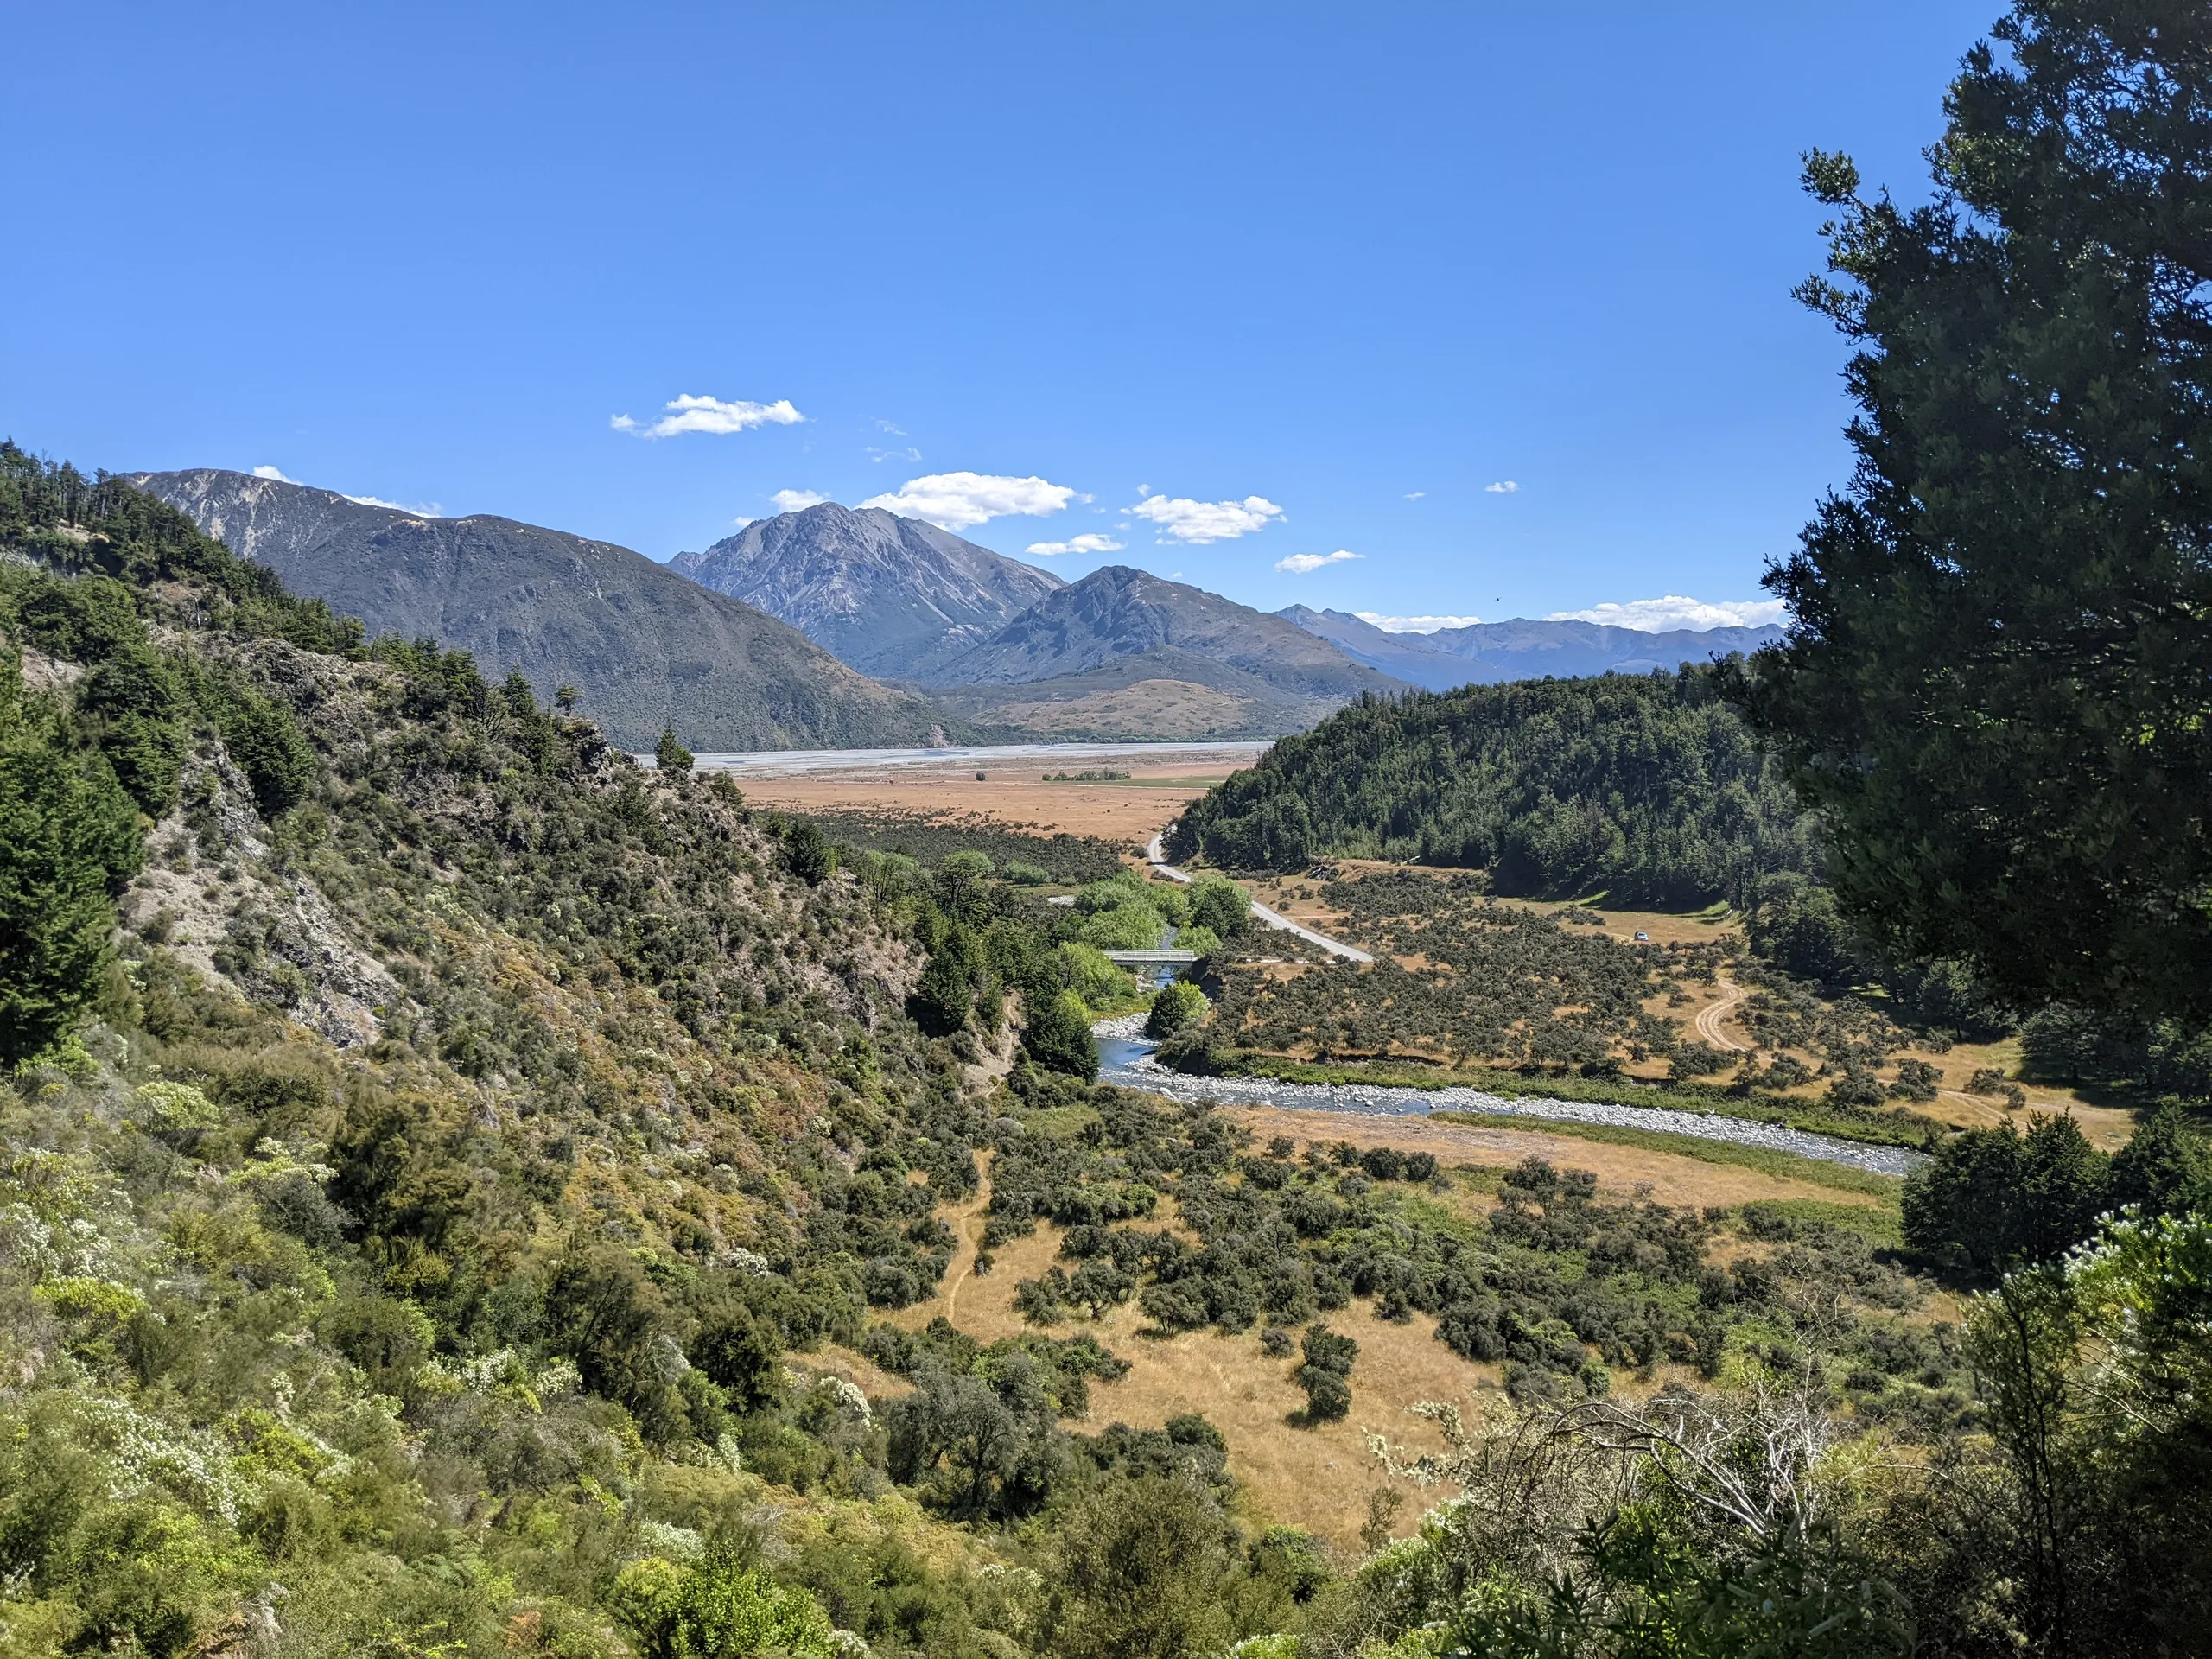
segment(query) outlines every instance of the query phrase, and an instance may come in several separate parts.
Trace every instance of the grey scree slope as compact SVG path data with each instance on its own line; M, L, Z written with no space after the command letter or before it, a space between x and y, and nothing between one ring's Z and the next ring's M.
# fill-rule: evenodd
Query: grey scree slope
M912 745L942 741L942 716L918 699L865 678L786 624L740 601L713 592L626 548L495 517L433 518L359 503L327 490L212 468L133 476L130 482L185 513L238 554L271 567L294 593L320 597L378 633L429 638L471 652L491 677L518 665L543 698L565 683L580 688L582 708L622 747L650 750L665 721L693 748L720 750Z

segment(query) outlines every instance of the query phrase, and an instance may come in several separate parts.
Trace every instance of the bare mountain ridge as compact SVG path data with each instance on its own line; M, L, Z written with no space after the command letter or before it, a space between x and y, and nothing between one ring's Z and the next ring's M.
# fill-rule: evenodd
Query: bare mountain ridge
M1274 613L1372 667L1433 691L1466 685L1546 677L1584 677L1611 672L1647 673L1736 652L1749 652L1783 636L1778 626L1650 632L1578 620L1510 620L1421 634L1389 632L1349 613L1293 606Z
M922 744L936 740L943 716L918 698L868 679L778 618L699 585L629 549L490 515L442 519L358 503L334 492L215 468L134 475L129 481L188 515L238 554L273 568L293 592L321 598L378 632L432 638L472 652L490 675L518 666L542 697L569 683L616 744L647 750L667 723L694 749Z
M849 509L835 503L825 503L754 523L701 552L680 554L669 567L718 593L738 598L785 620L855 668L873 675L911 676L925 659L941 658L980 643L1033 605L1065 585L1055 575L987 550L937 526L879 509Z
M1402 692L1407 684L1361 663L1292 623L1203 590L1126 566L1106 566L1049 595L979 645L920 664L915 679L937 689L943 706L980 714L988 702L1007 706L1007 697L982 698L957 688L1031 686L1042 695L1047 683L1103 674L1123 687L1140 678L1191 683L1245 702L1245 727L1284 731L1308 726L1363 692Z

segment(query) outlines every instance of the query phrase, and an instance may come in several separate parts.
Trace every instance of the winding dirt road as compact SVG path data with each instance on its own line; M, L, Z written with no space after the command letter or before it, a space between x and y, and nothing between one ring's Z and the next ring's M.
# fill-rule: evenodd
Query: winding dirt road
M1693 1021L1699 1036L1712 1047L1728 1052L1745 1052L1747 1046L1735 1040L1726 1033L1723 1023L1730 1013L1746 998L1747 994L1744 988L1723 978L1719 982L1724 991L1722 998L1700 1012Z

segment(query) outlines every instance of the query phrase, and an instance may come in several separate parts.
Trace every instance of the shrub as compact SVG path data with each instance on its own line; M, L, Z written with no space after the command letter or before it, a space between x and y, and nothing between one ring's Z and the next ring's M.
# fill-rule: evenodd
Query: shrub
M1098 1058L1089 1029L1088 1010L1072 991L1062 991L1029 1011L1022 1044L1033 1060L1046 1070L1089 1080L1097 1076Z
M1249 927L1251 899L1243 888L1224 877L1206 875L1198 878L1190 889L1191 916L1193 925L1206 928L1223 940L1240 937Z
M1161 988L1155 996L1144 1029L1146 1036L1158 1039L1169 1037L1205 1015L1211 1007L1198 986L1178 980Z
M655 763L659 771L670 773L687 773L693 770L695 757L678 740L671 727L665 725L655 748Z
M778 1656L778 1659L830 1659L839 1652L830 1620L812 1595L804 1589L779 1586L763 1573L724 1558L689 1569L655 1555L624 1566L616 1576L611 1599L624 1619L639 1636L640 1650L651 1659L750 1659L754 1656Z

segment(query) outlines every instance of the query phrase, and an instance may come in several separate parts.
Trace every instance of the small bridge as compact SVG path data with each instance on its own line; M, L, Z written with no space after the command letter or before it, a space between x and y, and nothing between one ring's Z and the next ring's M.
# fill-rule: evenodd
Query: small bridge
M1109 961L1123 967L1173 965L1185 965L1195 963L1198 958L1195 952L1183 950L1160 949L1156 950L1109 950L1103 952Z

